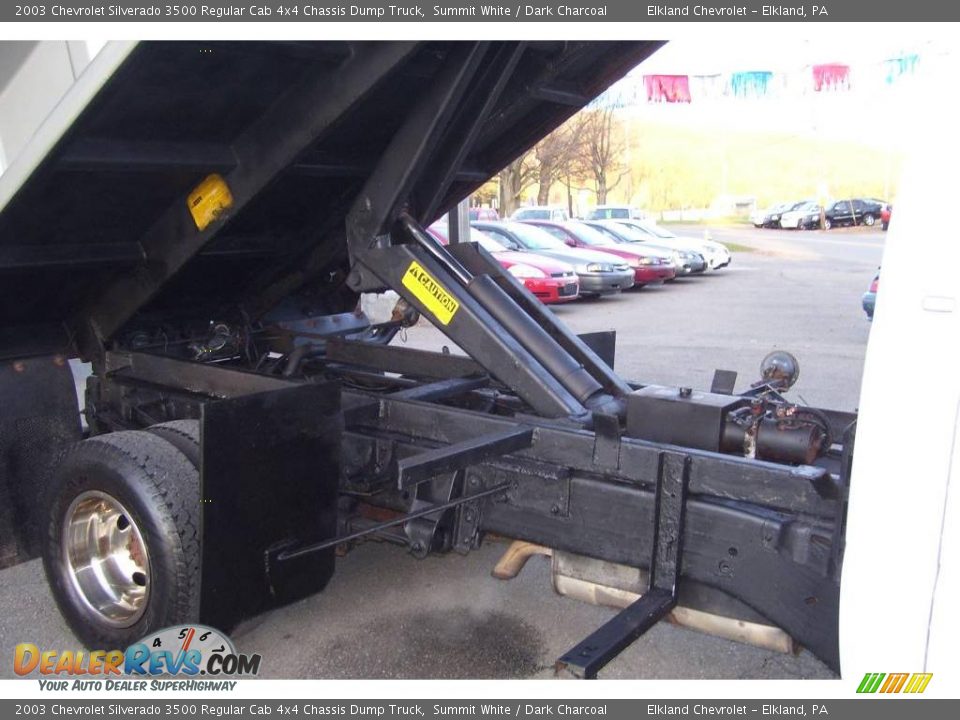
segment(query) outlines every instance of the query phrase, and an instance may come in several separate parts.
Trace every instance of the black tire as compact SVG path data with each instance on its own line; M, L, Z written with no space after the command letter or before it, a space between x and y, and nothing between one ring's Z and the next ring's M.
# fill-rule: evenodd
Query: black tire
M151 426L146 431L163 438L183 453L199 472L200 466L200 421L187 419L172 421Z
M824 218L823 226L825 230L830 230L832 227L832 223L830 219L826 218L825 220Z
M862 223L868 227L872 227L875 223L875 217L871 214L867 213L862 218Z
M124 648L150 632L174 624L196 622L199 616L201 552L199 480L198 471L185 454L158 433L125 431L95 437L78 443L60 464L49 490L50 520L43 547L43 559L47 578L61 612L76 636L92 649ZM67 548L74 550L65 533L68 517L75 519L81 507L102 508L104 502L122 510L115 523L120 532L135 531L143 547L145 573L133 573L133 580L146 589L137 610L124 617L122 609L94 610L89 589L82 589L84 575L73 571ZM72 536L85 548L82 531ZM114 525L100 525L111 531ZM134 547L131 542L120 549ZM107 616L114 611L113 622Z

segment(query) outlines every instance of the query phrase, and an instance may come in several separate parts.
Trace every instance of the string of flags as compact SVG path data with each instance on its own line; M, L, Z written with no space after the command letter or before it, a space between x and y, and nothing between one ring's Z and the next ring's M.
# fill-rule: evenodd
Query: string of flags
M850 65L839 63L816 64L786 72L764 71L746 71L697 75L659 74L630 75L616 84L600 100L600 104L622 107L642 103L686 103L727 98L740 99L756 99L793 94L844 92L862 88L892 86L916 74L919 63L919 55L915 53L892 58L866 66L852 69Z

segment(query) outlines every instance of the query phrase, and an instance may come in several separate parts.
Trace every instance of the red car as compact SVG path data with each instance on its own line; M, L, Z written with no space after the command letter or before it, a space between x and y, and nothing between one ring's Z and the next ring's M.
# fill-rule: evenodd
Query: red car
M479 221L499 221L500 219L498 211L494 208L474 207L470 207L468 214L470 222Z
M579 284L578 277L572 266L566 263L529 252L517 252L511 251L488 235L477 229L471 228L470 241L476 242L493 255L500 265L517 278L544 304L554 304L572 301L579 297ZM445 246L448 242L447 223L437 222L427 229Z
M635 279L635 287L672 280L676 277L676 270L671 260L667 257L647 251L643 248L617 242L604 234L584 223L575 221L559 222L536 220L525 220L521 222L537 226L572 247L588 248L619 256L624 259L634 271Z

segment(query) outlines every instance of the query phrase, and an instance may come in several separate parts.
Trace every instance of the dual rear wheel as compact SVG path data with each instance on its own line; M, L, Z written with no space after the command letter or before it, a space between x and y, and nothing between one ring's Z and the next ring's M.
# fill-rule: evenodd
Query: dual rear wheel
M199 462L199 422L187 420L161 424L143 431L124 431L94 437L78 443L63 460L49 488L50 518L42 549L45 570L56 601L73 632L88 648L121 650L153 630L174 624L196 622L199 615L201 551Z

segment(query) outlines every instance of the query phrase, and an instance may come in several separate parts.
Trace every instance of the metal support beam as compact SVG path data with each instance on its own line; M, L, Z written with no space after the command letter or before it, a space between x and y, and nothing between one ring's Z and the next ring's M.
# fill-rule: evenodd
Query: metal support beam
M181 391L225 399L251 394L295 387L301 384L293 381L246 371L227 368L218 365L206 364L135 352L107 352L106 357L106 369L108 376L117 381L127 380L148 383L161 387L175 388Z
M534 436L533 428L521 425L517 427L427 451L416 455L398 460L398 487L402 490L426 481L440 474L464 469L516 451L528 448L532 445Z
M541 85L532 89L531 97L553 103L578 108L585 106L591 99L577 90L565 89L558 86Z
M364 43L339 67L331 69L328 62L318 62L314 72L304 72L304 79L289 89L233 146L237 167L225 177L234 199L229 214L236 215L269 183L373 88L389 76L383 69L396 66L413 51L416 43ZM77 323L84 335L81 340L87 355L101 343L109 339L135 314L193 257L224 227L226 221L216 221L201 231L194 225L186 204L186 196L193 188L184 188L183 196L177 198L139 241L146 259L138 272L126 274L107 287L78 317L89 317L89 325L81 320Z
M556 665L558 671L565 670L580 678L593 679L601 669L627 647L668 614L677 604L677 584L679 580L686 497L690 471L690 457L678 453L664 452L661 456L660 470L658 474L654 521L654 536L650 567L650 585L646 593L559 659Z
M550 88L562 77L566 64L574 66L584 59L591 56L595 50L589 42L571 42L569 47L564 50L562 62L558 63L547 56L525 59L523 65L518 69L516 81L511 84L509 92L504 95L503 112L498 113L494 122L487 124L478 140L480 146L486 145L495 135L494 126L507 127L521 124L520 119L529 111L534 103L542 102L546 99L533 97L531 93L536 89ZM517 154L536 143L521 140L515 149ZM577 107L564 103L557 103L569 108L570 115L577 111Z
M179 170L206 173L214 172L227 173L236 168L237 158L229 145L209 143L172 141L137 141L96 138L79 138L70 144L60 160L61 168L67 171L87 171L105 168L118 170L126 173L175 168Z
M821 485L831 477L828 469L812 466L789 466L691 449L686 453L694 459L691 468L690 493L761 506L771 510L834 518L837 504L835 496L822 494ZM389 397L382 397L383 411L375 426L378 430L415 436L437 443L457 442L514 426L515 420L484 414L464 415L462 410L436 405L427 412L420 406L392 401ZM592 434L575 431L572 427L540 423L538 446L551 447L551 462L588 475L596 471L593 461L595 438ZM619 480L628 483L654 483L659 472L662 451L655 444L626 437L621 440ZM617 562L632 564L640 557L630 551Z
M352 260L361 260L376 238L386 232L399 213L400 205L409 198L412 183L417 179L424 164L437 150L437 142L441 138L454 111L463 98L468 86L481 64L489 43L464 43L457 46L447 59L443 70L419 105L410 112L384 152L378 165L354 203L346 218L346 232Z
M415 377L436 378L454 378L484 374L483 367L469 357L457 355L450 355L397 346L385 346L340 339L331 339L326 345L326 358L328 362L355 365L377 370Z
M471 232L469 218L469 199L463 199L447 213L448 239L449 246L454 246L462 242L469 242Z
M143 256L139 245L135 243L105 243L97 244L75 243L76 244L38 245L9 245L0 247L0 270L32 268L69 267L89 264L98 266L122 264L132 264L142 260Z
M416 210L419 220L423 223L431 222L440 209L439 204L456 178L458 169L469 155L475 142L523 54L526 44L521 42L508 42L497 45L487 57L469 93L463 100L449 126L440 152L436 153L440 164L434 173L434 177L421 186Z
M490 378L485 375L476 377L447 379L394 392L390 394L390 398L430 402L451 398L475 390L487 387L490 383Z
M327 153L309 153L288 169L289 174L308 177L329 178L365 178L369 176L377 165L377 159L354 155ZM483 182L490 178L491 173L482 168L474 166L458 167L454 176L454 182Z

